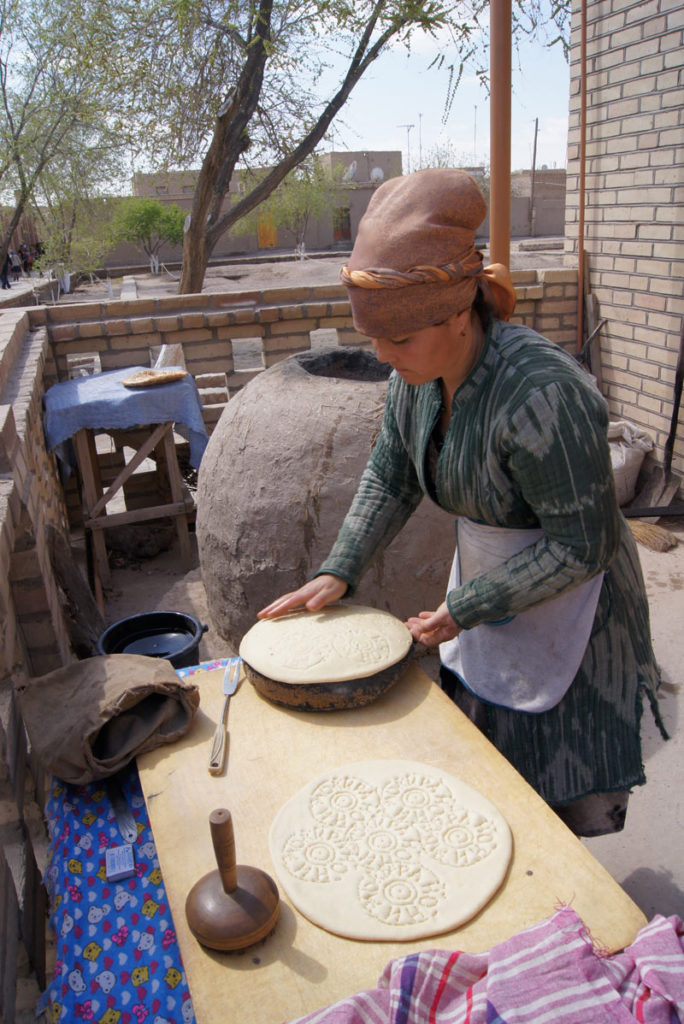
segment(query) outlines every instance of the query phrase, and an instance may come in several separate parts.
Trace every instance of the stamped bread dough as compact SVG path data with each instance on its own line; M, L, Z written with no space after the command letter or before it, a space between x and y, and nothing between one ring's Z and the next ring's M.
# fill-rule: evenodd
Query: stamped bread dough
M268 678L286 683L340 682L370 676L399 662L408 653L413 639L405 624L388 612L364 606L334 605L317 612L302 611L271 619L260 620L245 634L240 645L239 654L251 668Z
M295 907L311 921L330 932L357 940L394 941L416 940L451 931L473 917L493 897L505 878L512 852L511 832L502 814L481 793L450 774L425 764L400 760L355 762L320 776L296 794L279 811L270 829L270 850L278 880Z

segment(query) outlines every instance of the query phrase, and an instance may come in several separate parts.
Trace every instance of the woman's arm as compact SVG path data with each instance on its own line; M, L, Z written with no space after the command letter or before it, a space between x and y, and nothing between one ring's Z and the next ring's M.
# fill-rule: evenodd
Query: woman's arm
M297 590L283 595L256 614L258 618L271 618L297 610L305 609L315 611L340 599L347 590L347 583L339 578L328 574L324 574L316 577Z
M332 573L347 581L352 592L378 552L388 546L418 506L424 495L412 461L396 426L389 395L382 428L360 481L357 491L331 551L320 569L319 573Z
M446 595L451 617L464 628L514 615L579 584L607 568L619 548L621 525L606 433L608 416L603 398L588 383L577 384L567 379L536 390L512 414L505 433L501 455L506 470L540 523L544 536L535 544Z
M392 384L390 380L382 426L354 498L330 553L314 578L298 590L278 598L259 613L259 617L270 617L303 607L313 610L354 591L366 569L377 552L388 545L424 497L414 468L397 426L393 409Z

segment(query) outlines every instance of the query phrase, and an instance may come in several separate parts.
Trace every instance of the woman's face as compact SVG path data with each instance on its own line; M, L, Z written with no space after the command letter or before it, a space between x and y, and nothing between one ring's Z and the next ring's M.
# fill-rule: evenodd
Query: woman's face
M469 322L470 310L451 316L446 322L421 329L404 337L395 339L379 338L371 339L373 347L380 362L389 363L408 384L419 385L441 378L447 380L462 377L464 368L470 364L471 352L464 329Z

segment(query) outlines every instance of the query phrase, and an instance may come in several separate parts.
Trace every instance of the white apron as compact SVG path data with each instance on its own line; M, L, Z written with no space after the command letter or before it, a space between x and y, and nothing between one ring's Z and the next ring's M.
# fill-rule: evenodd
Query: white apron
M495 623L484 623L463 632L456 638L440 645L440 656L443 664L462 678L469 690L485 701L519 711L539 713L554 707L564 696L579 668L591 634L604 574L601 573L578 586L517 615ZM494 527L460 517L458 523L457 546L447 588L451 590L498 565L542 537L542 529L513 529Z

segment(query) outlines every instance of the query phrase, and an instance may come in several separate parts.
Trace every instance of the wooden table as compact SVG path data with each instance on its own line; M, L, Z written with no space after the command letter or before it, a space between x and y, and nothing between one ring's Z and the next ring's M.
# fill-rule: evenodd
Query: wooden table
M640 910L580 842L419 667L412 665L389 692L366 708L347 711L304 713L276 707L260 697L244 678L229 707L229 745L224 775L212 778L207 769L211 739L221 707L222 669L194 675L201 691L201 708L190 732L176 745L155 749L137 761L198 1024L258 1024L281 1024L374 985L389 959L425 948L483 952L526 927L550 916L562 905L572 905L602 948L613 952L629 944L646 921ZM309 922L281 895L281 915L274 933L261 944L240 954L215 953L200 946L188 928L184 911L186 895L197 879L216 868L208 821L212 809L226 806L233 815L238 862L262 868L276 878L268 847L268 832L275 814L290 797L318 774L354 761L398 758L420 761L456 775L485 794L504 814L513 832L514 852L508 876L495 898L469 923L450 933L411 943L357 942L330 934Z

